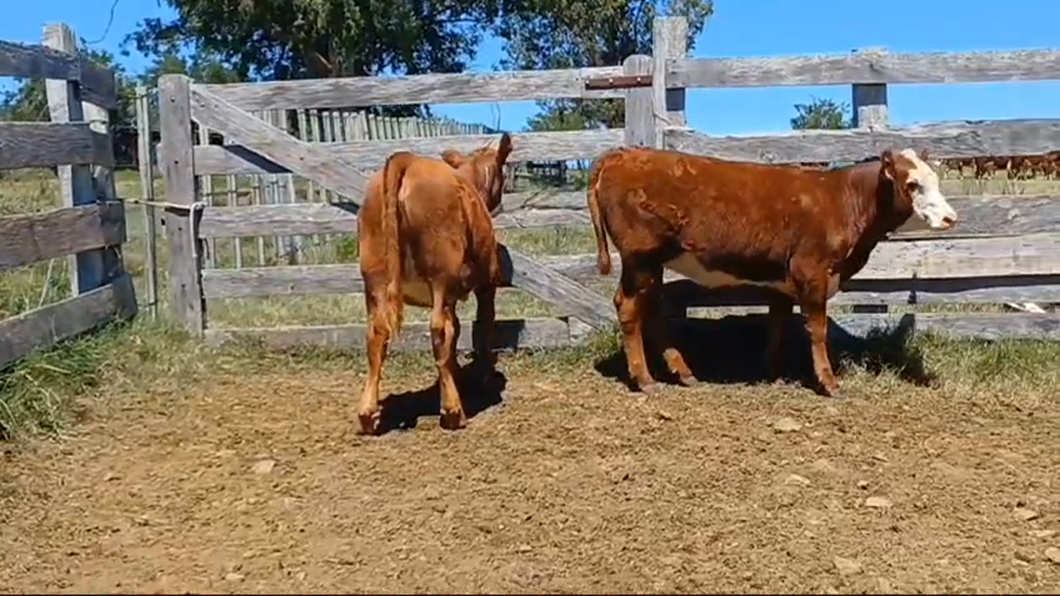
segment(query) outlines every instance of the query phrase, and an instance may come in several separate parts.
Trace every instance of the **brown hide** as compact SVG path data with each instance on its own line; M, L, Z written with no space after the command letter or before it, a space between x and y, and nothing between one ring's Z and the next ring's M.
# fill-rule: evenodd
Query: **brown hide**
M622 272L615 300L632 381L643 390L655 383L645 365L642 332L661 348L669 369L688 385L696 379L666 334L657 301L665 263L676 270L678 256L712 286L752 284L771 287L770 309L773 321L767 359L772 376L777 373L782 322L797 302L805 316L813 345L814 365L821 391L828 395L838 389L825 351L825 302L837 291L839 282L857 274L878 242L910 217L914 205L906 189L908 171L916 166L899 153L885 152L880 159L832 171L728 161L648 148L622 148L605 153L593 165L587 197L598 245L598 268L605 276L611 269L607 235L621 254Z
M500 205L504 163L511 150L510 136L504 134L499 142L466 155L447 150L442 160L399 151L388 158L382 170L371 176L358 217L360 264L369 319L367 343L370 368L359 411L363 432L375 432L379 419L378 396L382 362L390 340L399 333L404 305L431 308L431 335L442 397L443 425L451 429L464 425L464 414L453 378L456 368L455 346L460 330L454 306L475 291L480 323L483 327L483 362L493 364L488 342L493 330L495 287L502 277L490 211Z

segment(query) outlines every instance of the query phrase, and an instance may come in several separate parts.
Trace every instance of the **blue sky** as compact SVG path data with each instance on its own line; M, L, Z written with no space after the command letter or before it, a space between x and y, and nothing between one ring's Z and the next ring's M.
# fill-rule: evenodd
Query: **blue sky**
M808 2L772 0L716 0L715 14L697 40L694 57L772 56L823 53L846 53L855 48L884 47L894 52L965 51L1060 48L1060 3L1055 0L1022 0L1009 5L977 0L858 2L827 0ZM888 90L891 120L894 125L953 119L1060 118L1060 82L926 85L895 85ZM849 87L791 87L779 88L688 91L687 113L690 126L709 134L739 134L788 130L794 105L816 96L850 102ZM116 52L122 39L142 18L172 16L157 0L118 0L110 30L104 36L113 0L38 0L10 5L0 21L0 40L38 43L44 22L64 20L89 42L104 38L95 45ZM509 102L498 104L458 104L435 107L438 112L464 121L494 124L499 113L501 127L519 131L536 109L533 102ZM499 41L487 39L473 64L472 71L490 71L499 59L501 50ZM130 56L125 62L130 71L139 71L147 62L140 56Z

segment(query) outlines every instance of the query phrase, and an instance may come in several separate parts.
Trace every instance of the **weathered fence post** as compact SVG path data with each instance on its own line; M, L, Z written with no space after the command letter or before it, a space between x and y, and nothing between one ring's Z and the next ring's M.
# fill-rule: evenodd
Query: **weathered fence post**
M852 124L854 128L871 129L887 128L889 124L887 100L887 84L853 84L852 89ZM879 54L885 51L881 48L855 50L851 53L857 54Z
M870 129L877 130L887 128L889 124L889 119L887 101L887 84L853 84L852 89L852 127L858 129ZM855 313L885 313L889 311L887 305L854 305L851 311ZM854 50L855 54L874 54L883 53L883 49L869 49L865 50Z
M141 194L145 201L143 208L143 215L145 226L145 285L148 306L153 320L158 317L158 297L156 240L156 213L153 203L155 199L154 188L154 165L151 146L150 105L147 87L139 84L136 88L136 111L138 142L138 168L141 185Z
M106 146L104 155L114 156L109 127L109 117L106 109L81 99L80 83L76 81L46 80L46 88L50 117L53 122L90 122L90 127L98 136L98 144ZM60 181L60 190L64 207L90 205L102 200L115 199L115 192L111 163L95 165L59 165L57 170ZM123 275L121 260L115 247L104 247L71 255L71 294L78 295L99 288ZM42 45L73 55L78 53L75 34L66 24L50 23L44 26ZM118 296L122 316L133 316L136 308L134 292L130 289Z
M654 106L655 136L655 148L665 148L665 132L667 127L682 127L686 126L685 109L686 92L684 88L667 89L667 64L669 60L684 59L687 53L688 23L686 17L662 17L653 20L653 80L652 90Z
M201 283L202 253L197 233L201 210L191 208L198 201L195 188L190 97L190 79L183 75L164 75L159 82L159 104L163 167L167 202L185 207L165 209L165 225L169 248L169 263L170 307L175 320L192 332L201 336L205 326L205 306Z
M651 147L655 145L655 122L653 104L653 89L649 87L637 87L625 90L625 104L624 144L628 146L636 146ZM652 58L644 55L631 55L623 61L624 76L651 75Z

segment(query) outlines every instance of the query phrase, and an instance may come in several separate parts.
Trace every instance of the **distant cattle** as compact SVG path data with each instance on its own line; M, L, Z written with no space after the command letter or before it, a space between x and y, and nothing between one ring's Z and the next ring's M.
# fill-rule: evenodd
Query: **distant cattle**
M367 344L369 369L358 410L361 432L375 433L380 419L379 396L382 366L390 342L400 331L404 304L431 308L430 327L433 354L438 368L442 426L451 430L465 425L465 415L454 377L458 368L455 348L461 327L454 308L474 291L477 303L477 318L484 331L477 360L492 369L495 359L488 346L494 330L496 286L503 280L491 216L500 207L504 181L504 166L512 148L510 135L504 134L499 141L466 155L450 150L440 160L404 152L394 153L368 183L365 200L357 217L361 270L368 313Z
M645 364L643 333L662 350L667 367L687 386L697 382L685 361L666 334L657 300L665 267L707 287L750 285L770 288L770 328L766 362L771 379L779 374L782 329L796 302L800 307L811 342L818 391L829 396L839 389L829 362L826 344L826 301L838 291L839 284L859 272L878 242L915 215L931 229L945 229L955 225L958 216L941 193L937 174L927 165L928 156L911 150L887 151L869 162L826 171L795 167L735 162L647 148L621 148L605 153L593 164L587 196L598 247L598 269L605 276L612 268L606 236L610 236L621 257L621 279L614 298L630 375L642 392L655 384Z

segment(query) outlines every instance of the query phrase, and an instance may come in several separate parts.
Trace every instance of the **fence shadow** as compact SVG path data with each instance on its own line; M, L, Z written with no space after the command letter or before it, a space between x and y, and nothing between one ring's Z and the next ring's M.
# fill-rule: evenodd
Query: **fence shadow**
M766 314L744 315L732 315L717 319L671 320L669 330L693 373L700 381L725 384L767 382L765 355L768 331ZM863 337L852 334L829 318L828 334L830 359L835 372L840 375L851 365L862 367L875 374L892 369L905 381L921 386L931 386L936 382L937 374L927 370L921 350L910 340L913 328L911 317L907 317L896 327L884 330L873 330ZM783 341L784 365L781 374L784 379L801 381L806 387L813 387L814 377L809 341L800 315L794 315L787 322ZM605 376L620 380L631 386L625 356L621 349L597 362L596 370ZM676 383L676 378L666 369L659 350L648 342L647 346L650 372L659 382Z
M378 434L382 435L395 430L410 430L416 427L421 417L440 417L440 391L437 381L430 386L423 389L389 395L381 401L381 413ZM503 400L503 392L507 384L507 377L498 370L488 372L474 360L460 367L456 377L457 386L462 398L463 405L468 421L489 408L501 404Z

